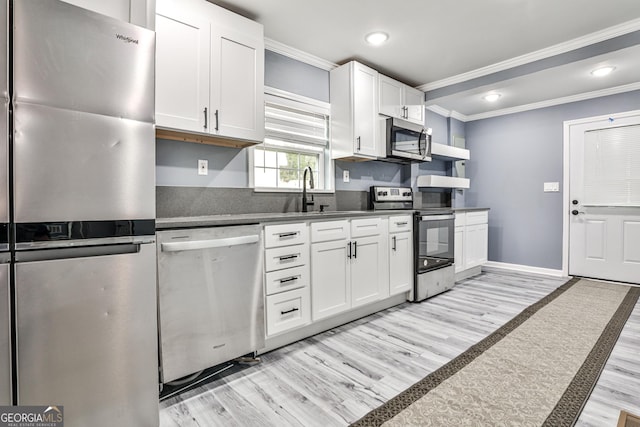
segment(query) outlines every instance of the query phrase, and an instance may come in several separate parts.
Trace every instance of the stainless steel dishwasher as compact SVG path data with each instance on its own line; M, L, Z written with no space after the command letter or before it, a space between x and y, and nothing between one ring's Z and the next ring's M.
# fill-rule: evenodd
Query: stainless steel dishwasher
M263 264L261 228L258 224L209 228L200 228L158 231L157 236L158 246L159 328L161 351L161 382L166 383L263 348L265 335L263 284L262 274Z

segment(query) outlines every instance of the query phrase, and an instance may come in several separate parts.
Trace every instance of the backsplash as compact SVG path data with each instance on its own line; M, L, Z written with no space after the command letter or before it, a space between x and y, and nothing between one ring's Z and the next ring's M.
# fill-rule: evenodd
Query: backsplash
M281 193L257 192L249 188L182 187L158 186L156 190L156 216L160 218L248 213L297 212L301 210L302 193ZM309 210L318 211L321 205L327 205L323 208L328 211L338 211L367 210L369 203L369 191L344 191L338 190L332 194L313 194L314 204ZM418 208L451 206L451 192L414 192L414 206Z

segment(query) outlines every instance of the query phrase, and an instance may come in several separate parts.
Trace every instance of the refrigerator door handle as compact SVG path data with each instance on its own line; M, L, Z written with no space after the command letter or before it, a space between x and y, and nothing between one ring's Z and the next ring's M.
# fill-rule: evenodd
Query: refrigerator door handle
M118 245L112 245L83 247L63 248L43 250L24 251L16 252L15 259L17 263L26 262L52 260L70 259L88 257L108 256L139 253L141 249L141 244L120 244Z
M53 240L15 243L16 251L21 251L47 249L58 249L116 245L127 244L139 245L140 244L155 243L155 235L142 235L140 236L124 236L105 238L79 239L65 240Z

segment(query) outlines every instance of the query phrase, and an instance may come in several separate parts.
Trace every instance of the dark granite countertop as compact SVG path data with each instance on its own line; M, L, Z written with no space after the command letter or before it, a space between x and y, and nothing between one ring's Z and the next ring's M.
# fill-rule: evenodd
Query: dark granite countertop
M277 213L258 213L236 214L227 214L204 216L161 218L156 219L156 229L160 230L164 229L215 226L249 224L273 222L288 222L312 220L337 219L351 217L386 215L412 213L412 211L402 210L379 210L377 211L341 211L311 212L305 213L299 212Z
M159 218L156 219L156 230L179 228L187 228L232 225L252 224L274 222L290 222L310 220L319 220L369 216L408 214L414 212L410 210L379 210L375 211L368 210L364 211L335 211L317 212L317 211L305 213L299 212L275 213L220 214L216 215L202 216ZM488 208L477 208L443 208L441 209L457 212L461 212L481 210L488 210Z

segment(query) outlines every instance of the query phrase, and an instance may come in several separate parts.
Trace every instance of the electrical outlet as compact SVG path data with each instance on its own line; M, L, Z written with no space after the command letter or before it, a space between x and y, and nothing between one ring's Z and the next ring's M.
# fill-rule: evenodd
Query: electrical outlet
M349 170L343 170L343 182L348 183L350 181L350 177Z
M208 175L208 160L199 159L198 162L198 175Z

